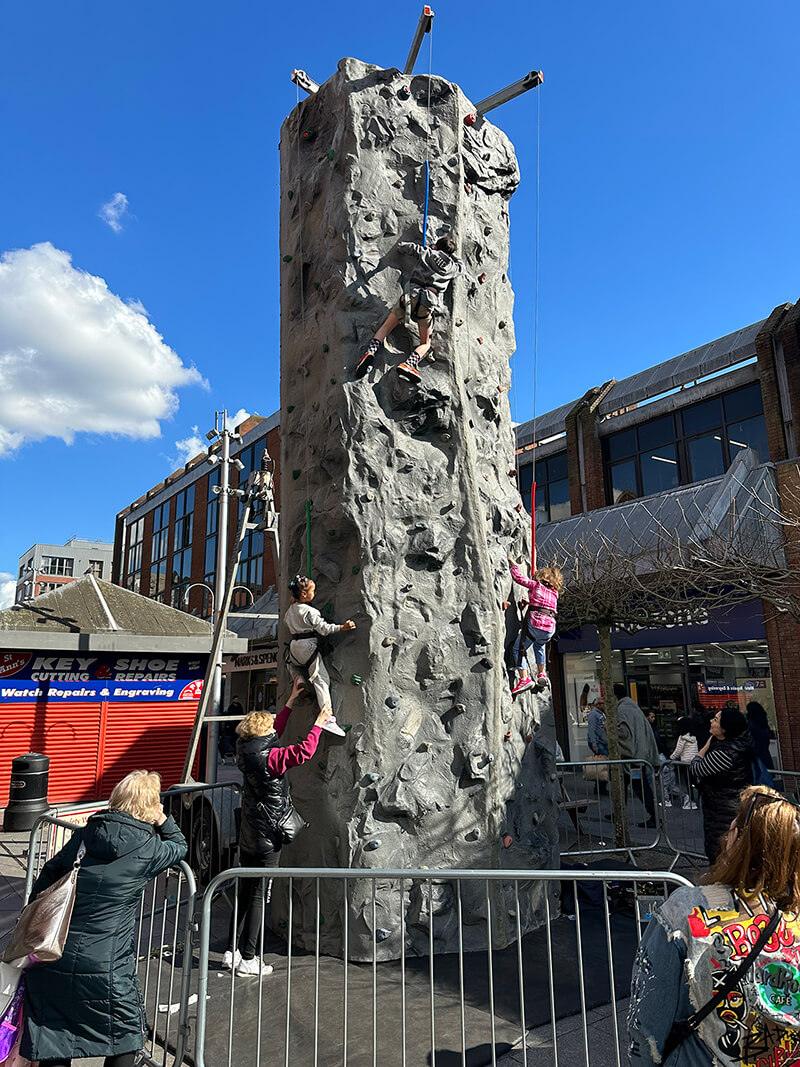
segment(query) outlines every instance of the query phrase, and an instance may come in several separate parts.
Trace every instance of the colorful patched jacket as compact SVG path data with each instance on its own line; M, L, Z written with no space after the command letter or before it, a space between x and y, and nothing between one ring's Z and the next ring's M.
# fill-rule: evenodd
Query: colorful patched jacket
M696 1034L685 1040L664 1062L662 1053L674 1021L685 1020L709 1001L716 986L747 954L771 916L760 897L734 891L728 886L716 884L702 887L681 887L655 913L643 936L634 965L628 1021L630 1065L634 1066L663 1064L667 1067L787 1067L800 1064L800 920L787 912L755 963L717 1008L708 1015Z

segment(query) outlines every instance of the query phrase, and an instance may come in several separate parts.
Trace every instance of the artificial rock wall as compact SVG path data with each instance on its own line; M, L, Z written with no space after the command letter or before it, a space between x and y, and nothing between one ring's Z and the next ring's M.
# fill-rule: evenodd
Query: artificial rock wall
M290 774L295 803L311 825L283 855L283 865L382 868L543 868L557 863L554 733L550 695L529 693L512 703L504 654L510 634L508 555L530 543L514 472L514 441L508 399L514 341L511 286L508 281L509 201L520 179L514 151L506 136L486 119L463 123L473 107L457 86L440 78L414 77L345 59L334 76L289 115L281 131L281 491L282 591L291 575L307 570L306 503L310 501L311 576L317 581L316 605L334 622L354 618L358 630L331 638L325 651L337 717L353 726L343 741L325 735L314 760ZM434 324L435 361L421 363L422 384L407 384L393 369L418 341L415 327L398 327L364 379L352 375L358 358L401 292L401 271L412 266L396 253L398 241L421 241L427 153L430 161L429 243L451 231L466 271L447 291L446 310ZM436 952L456 949L455 895L450 883L435 884L432 902L423 886L408 880L401 904L395 887L379 886L374 921L370 888L354 884L348 893L350 957L370 960L374 925L380 959L400 954L401 907L409 949L427 953L432 910ZM343 886L323 884L322 950L342 952ZM312 946L315 926L314 883L295 883L292 921L296 943ZM486 944L485 885L462 891L466 946ZM507 944L517 928L513 894L496 889L493 911L494 943ZM522 930L542 921L542 887L528 885L520 897ZM310 701L297 706L288 740L304 735L315 710ZM276 930L287 932L287 902L277 886L272 909Z

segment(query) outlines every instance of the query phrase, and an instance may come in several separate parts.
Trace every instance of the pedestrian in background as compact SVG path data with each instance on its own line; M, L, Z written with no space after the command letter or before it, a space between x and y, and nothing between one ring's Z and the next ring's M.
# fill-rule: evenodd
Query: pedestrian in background
M608 756L608 743L606 729L605 703L601 698L597 698L594 702L588 715L587 724L587 741L590 751L595 755Z
M670 757L671 761L676 761L684 766L675 769L676 773L676 792L682 799L682 808L689 810L697 810L697 804L692 800L688 765L692 762L698 751L697 739L694 734L692 720L685 716L678 720L676 727L678 734L676 745Z
M773 789L774 783L771 772L774 766L770 750L772 735L765 708L758 701L752 701L747 704L746 717L750 731L753 737L754 745L753 772L754 784L765 785Z
M32 900L73 868L81 842L86 848L77 877L75 904L62 959L26 969L25 1026L20 1048L22 1055L44 1067L69 1067L73 1060L104 1056L105 1067L132 1067L144 1043L142 1000L136 969L134 934L142 893L149 881L184 858L188 845L173 818L165 815L160 800L160 779L157 773L137 769L124 778L113 788L107 809L90 816L84 829L76 830L67 845L45 864L33 887Z
M615 683L613 688L617 703L618 732L622 759L637 760L650 765L654 773L660 766L660 760L653 729L639 706L627 693L626 687L620 683ZM638 795L648 813L648 820L642 825L651 829L656 827L654 795L647 766L642 765L637 778L629 775L634 792Z
M699 787L703 814L705 851L710 865L716 861L722 840L737 810L741 791L752 783L753 740L744 715L737 709L726 706L716 713L711 723L711 736L690 764L690 774Z

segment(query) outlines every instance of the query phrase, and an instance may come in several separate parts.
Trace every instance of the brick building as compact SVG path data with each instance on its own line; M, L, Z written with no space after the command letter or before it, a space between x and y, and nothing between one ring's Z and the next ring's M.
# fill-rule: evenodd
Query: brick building
M517 427L520 488L527 508L535 507L540 538L561 522L646 497L658 502L692 485L711 495L728 491L724 480L740 453L747 448L779 488L785 511L795 507L800 488L796 435L800 420L800 304L778 306L768 318L620 381L610 380L588 389L582 397ZM800 768L800 736L795 740L795 725L800 725L800 634L798 625L753 602L706 624L616 637L615 669L644 707L654 709L663 735L670 740L677 717L698 701L710 705L760 699L779 733L783 765ZM186 604L185 592L192 583L213 583L217 502L212 490L218 475L201 454L121 512L117 518L113 580L146 595L205 616L210 612L208 594L201 588L192 589ZM586 755L584 709L597 687L596 648L590 635L563 635L553 642L551 672L562 741L574 759ZM272 458L279 460L278 413L266 419L255 416L237 428L242 439L232 452L245 464L238 481L245 480L266 443ZM275 581L271 550L255 530L247 536L239 580L257 598ZM800 570L800 545L789 545ZM536 497L530 500L536 456ZM230 518L232 530L237 520L234 501Z

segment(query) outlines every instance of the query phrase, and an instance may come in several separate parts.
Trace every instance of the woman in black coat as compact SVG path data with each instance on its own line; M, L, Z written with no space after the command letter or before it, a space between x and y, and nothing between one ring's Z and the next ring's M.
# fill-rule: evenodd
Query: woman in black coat
M78 875L75 905L62 959L32 967L26 971L25 1026L20 1053L44 1067L69 1067L73 1058L105 1057L105 1067L132 1067L144 1041L144 1009L136 971L134 934L141 896L148 881L184 858L188 845L173 819L165 815L159 799L160 779L155 772L134 771L113 788L108 809L90 816L85 828L74 833L69 843L46 864L33 886L32 899L71 869L82 841L86 847Z
M710 864L716 862L722 838L726 835L739 806L739 797L742 790L752 783L753 739L744 716L738 709L726 707L717 712L710 724L711 735L690 765L690 773L700 792L703 816L705 851Z
M752 701L747 704L746 715L749 728L754 740L754 752L753 759L755 784L774 788L774 782L771 772L774 768L770 747L772 734L765 708L757 701Z

